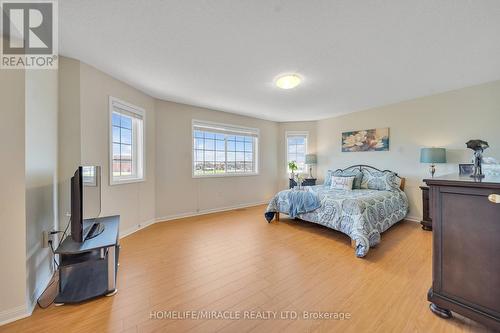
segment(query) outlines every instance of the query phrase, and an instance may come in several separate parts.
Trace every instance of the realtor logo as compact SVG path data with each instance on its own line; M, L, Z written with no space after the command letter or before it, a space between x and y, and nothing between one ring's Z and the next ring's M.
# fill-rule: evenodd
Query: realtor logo
M31 68L38 69L57 69L57 47L58 43L57 28L57 2L53 0L27 1L13 0L4 0L0 2L2 14L2 30L1 55L0 68L7 69Z

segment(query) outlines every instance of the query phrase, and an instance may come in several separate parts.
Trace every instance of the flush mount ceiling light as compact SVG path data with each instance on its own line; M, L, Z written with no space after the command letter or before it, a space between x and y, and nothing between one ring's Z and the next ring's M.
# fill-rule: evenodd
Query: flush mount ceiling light
M282 89L292 89L296 87L300 84L302 80L300 76L296 74L286 74L278 77L275 81L276 86Z

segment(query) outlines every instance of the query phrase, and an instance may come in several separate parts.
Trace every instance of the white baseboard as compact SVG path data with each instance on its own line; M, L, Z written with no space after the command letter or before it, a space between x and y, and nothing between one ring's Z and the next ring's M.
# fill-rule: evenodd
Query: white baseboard
M423 219L421 217L415 216L406 216L405 219L406 220L414 222L419 222Z
M142 223L137 224L131 227L124 230L120 230L120 233L119 238L123 238L132 234L153 224L156 223L156 219L151 219Z
M170 215L157 218L135 225L132 227L124 230L120 232L120 238L126 237L136 232L156 223L169 221L178 219L191 217L221 212L237 209L246 208L269 203L269 199L264 201L256 202L236 205L217 208L211 209L202 210L195 212L189 212Z
M0 326L13 322L17 320L22 319L31 315L31 313L29 313L24 305L22 305L17 307L0 312Z
M178 219L192 217L209 214L227 211L232 210L245 208L252 207L264 204L268 204L269 200L257 202L235 205L217 208L212 209L200 210L196 212L189 212L177 214L156 218L156 223L160 222L164 222Z

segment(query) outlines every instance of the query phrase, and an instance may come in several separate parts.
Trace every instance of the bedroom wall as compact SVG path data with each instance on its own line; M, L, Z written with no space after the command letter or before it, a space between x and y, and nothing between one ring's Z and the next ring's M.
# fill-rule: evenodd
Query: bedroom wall
M156 215L158 219L169 219L175 217L190 215L218 210L262 203L270 199L277 189L277 145L278 123L186 105L166 101L156 100L156 168L157 172L156 183ZM240 176L209 178L192 178L192 140L191 133L192 119L204 120L256 128L260 129L259 148L259 175L253 176Z
M58 190L58 206L59 230L63 230L69 222L69 218L67 215L71 211L70 204L70 179L81 162L81 130L80 107L80 62L76 60L64 57L59 57L58 98L58 106L59 110L58 117L58 179L59 183Z
M12 320L17 319L26 315L26 223L25 160L25 70L0 70L0 107L2 119L0 123L0 155L2 159L0 177L2 188L0 192L0 254L0 265L1 269L0 280L0 325ZM2 39L0 35L0 44Z
M155 217L155 121L154 99L138 90L84 63L80 63L80 96L81 118L81 165L100 165L102 170L102 209L101 216L120 214L121 218L120 231L122 235L134 231L138 228L154 221ZM136 183L122 184L111 186L109 180L109 96L115 97L144 109L146 113L145 120L145 141L146 145L145 158L145 181Z
M291 131L308 132L308 136L307 153L310 154L316 153L317 137L317 121L309 121L307 122L285 122L279 123L278 138L278 154L277 152L278 160L278 184L279 190L287 189L289 186L289 175L287 165L287 159L286 132ZM313 169L313 176L317 178L317 168L316 165Z
M52 275L52 261L53 257L50 248L42 248L42 232L58 229L58 214L57 210L58 186L57 172L58 158L58 70L26 70L26 92L25 96L26 110L26 149L25 153L26 163L26 247L27 257L26 261L27 269L27 301L31 309L35 304L37 298L42 292Z
M101 166L102 205L101 216L121 214L120 234L125 235L153 222L155 218L155 122L154 99L138 90L104 73L93 67L74 59L60 56L59 69L59 106L60 110L59 123L59 133L60 155L59 161L60 177L60 225L62 229L66 226L68 219L66 215L70 210L69 181L74 172L79 165L96 165ZM145 181L136 183L113 185L109 184L109 96L113 96L142 108L146 111L146 125L145 132L146 140Z
M488 141L491 148L485 151L485 156L491 156L500 161L500 137L499 133L500 115L500 80L490 83L425 97L333 118L318 121L318 139L317 146L319 162L319 175L323 181L326 170L347 167L354 164L369 164L381 169L390 169L407 178L406 189L410 202L410 217L417 220L421 219L422 214L421 193L419 188L424 178L428 177L428 165L419 164L420 147L445 147L447 151L448 164L437 166L437 175L457 172L458 163L470 163L472 151L465 148L465 141L478 138ZM390 126L390 152L373 152L341 153L341 135L343 131L374 128Z

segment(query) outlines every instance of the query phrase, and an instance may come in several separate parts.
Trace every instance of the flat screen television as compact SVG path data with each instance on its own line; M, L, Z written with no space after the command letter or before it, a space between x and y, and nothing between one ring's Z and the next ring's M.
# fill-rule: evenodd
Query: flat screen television
M81 243L88 239L98 236L104 230L104 226L100 223L96 223L94 219L84 219L84 189L83 168L81 165L75 172L73 177L71 179L71 236L74 241Z

